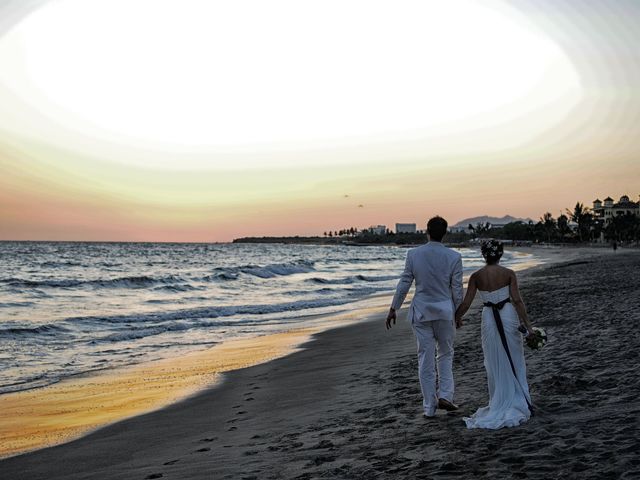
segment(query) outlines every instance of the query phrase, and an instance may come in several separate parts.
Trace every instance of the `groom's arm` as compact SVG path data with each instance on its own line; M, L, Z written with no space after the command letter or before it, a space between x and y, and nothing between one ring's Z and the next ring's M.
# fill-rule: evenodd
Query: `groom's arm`
M462 260L461 256L459 256L454 267L451 279L451 283L452 299L454 303L456 309L460 306L463 300L463 275Z
M404 271L402 273L399 281L397 285L396 291L390 308L397 311L402 305L410 289L414 279L410 254L407 252Z
M396 311L401 307L412 284L414 279L410 252L407 252L404 270L397 285L396 291L385 323L388 330L392 325L396 323Z

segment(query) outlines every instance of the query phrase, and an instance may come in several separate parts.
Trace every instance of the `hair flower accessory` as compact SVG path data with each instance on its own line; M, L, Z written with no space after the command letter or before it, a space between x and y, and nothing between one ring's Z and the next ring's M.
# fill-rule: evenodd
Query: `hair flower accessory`
M503 251L503 244L497 240L491 239L493 240L487 240L482 242L481 247L481 252L483 256L487 259L492 260L496 260L502 257Z

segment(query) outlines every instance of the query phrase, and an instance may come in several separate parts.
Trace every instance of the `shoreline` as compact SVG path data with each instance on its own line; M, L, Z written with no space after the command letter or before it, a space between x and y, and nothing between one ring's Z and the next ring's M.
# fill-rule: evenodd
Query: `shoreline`
M143 363L79 374L45 386L0 394L0 460L37 451L79 439L111 424L159 410L178 403L209 389L215 389L223 382L225 373L269 362L293 354L312 340L314 334L359 321L360 314L380 310L382 305L369 308L362 307L352 312L311 315L314 325L300 325L284 331L255 336L232 339L203 350L196 350L180 357L170 357ZM96 408L89 399L99 399L100 405Z
M0 431L5 457L24 454L72 440L83 438L112 424L187 401L190 397L218 388L220 374L259 364L267 364L274 359L286 357L307 346L312 349L316 334L350 324L366 323L366 319L386 312L386 304L367 309L361 308L345 314L324 316L322 324L314 327L301 327L288 332L225 342L210 349L190 354L181 359L167 359L103 373L99 375L89 375L41 388L0 395ZM87 397L100 399L102 408L90 415L83 404ZM529 267L527 273L566 257L562 252L536 267ZM32 443L22 443L11 434L17 429ZM38 431L38 421L47 418L45 432ZM147 394L149 384L154 386L155 394ZM253 355L242 354L246 349L253 349ZM580 258L584 252L579 251L574 254ZM24 420L25 411L32 416ZM229 361L223 358L229 353Z

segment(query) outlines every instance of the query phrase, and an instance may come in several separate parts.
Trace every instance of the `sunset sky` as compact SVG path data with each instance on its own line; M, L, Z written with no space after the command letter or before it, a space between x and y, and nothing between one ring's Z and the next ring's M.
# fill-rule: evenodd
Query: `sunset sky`
M0 0L0 240L226 241L246 235L307 235L345 227L416 222L421 229L432 214L444 215L452 224L464 218L486 214L539 218L546 210L556 215L579 200L588 204L597 197L628 195L637 201L640 185L640 2L629 0L404 1L208 0Z

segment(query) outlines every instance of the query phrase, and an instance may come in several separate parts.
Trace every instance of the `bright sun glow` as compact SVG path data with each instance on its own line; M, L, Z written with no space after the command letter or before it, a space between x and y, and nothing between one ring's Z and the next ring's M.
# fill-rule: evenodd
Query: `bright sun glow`
M0 82L44 115L70 130L112 140L171 148L220 148L241 146L308 145L389 136L413 138L475 130L480 125L496 124L544 107L561 117L571 105L566 92L575 92L579 81L574 69L557 46L507 11L475 1L451 0L446 2L404 1L204 0L57 0L34 12L0 40ZM140 162L162 162L142 155Z

